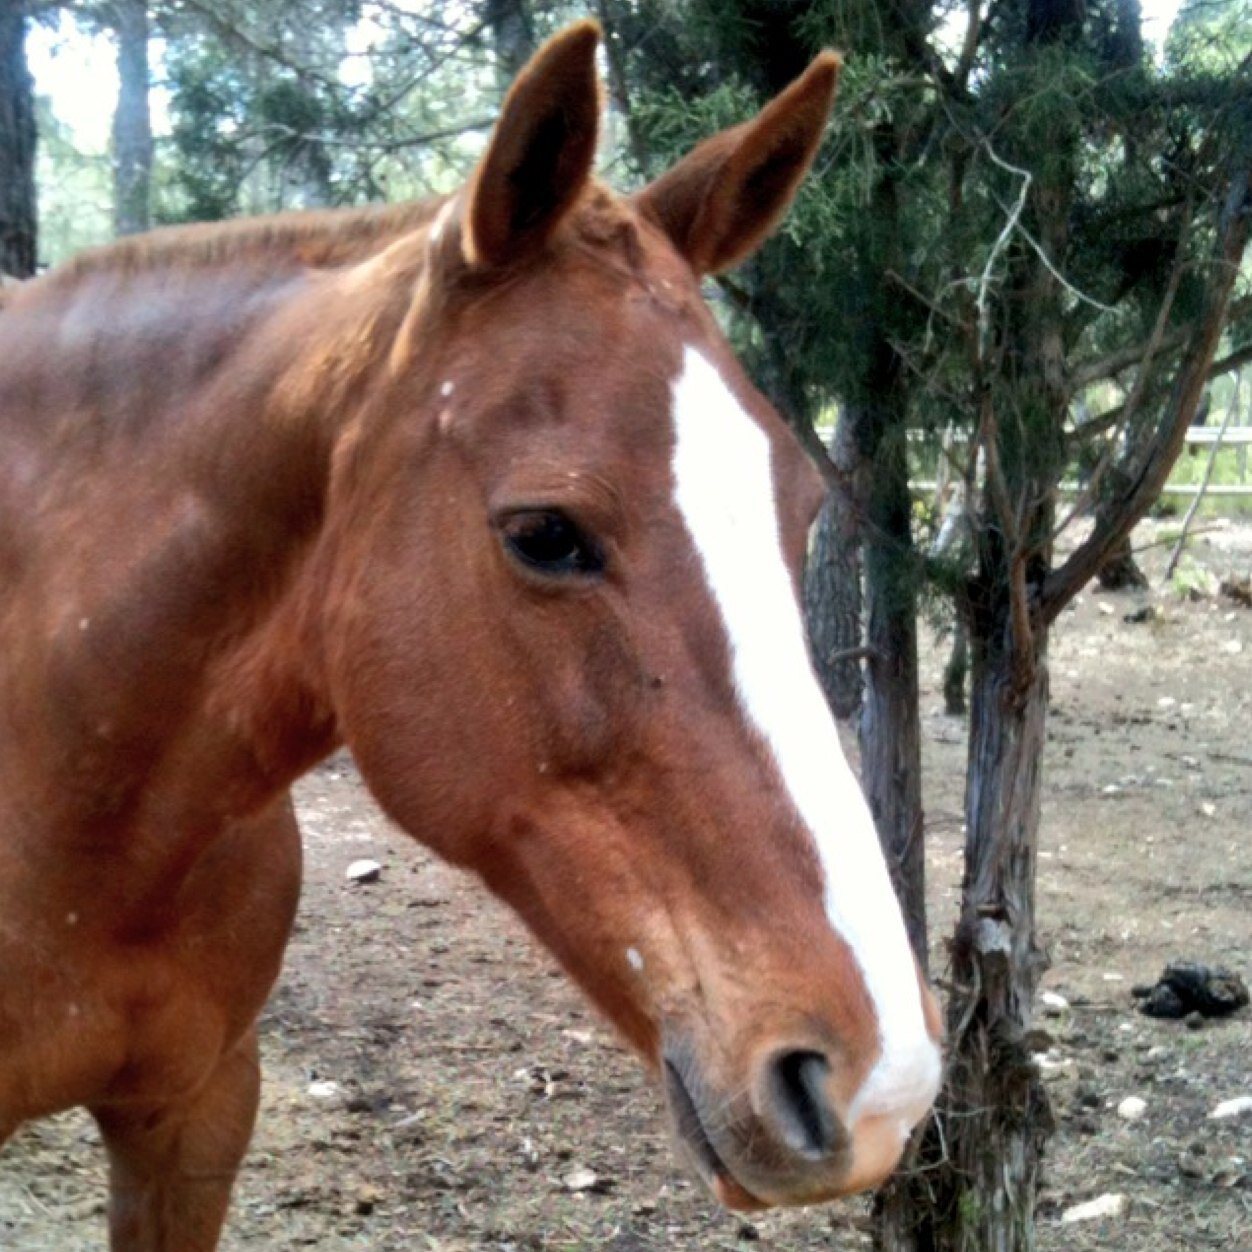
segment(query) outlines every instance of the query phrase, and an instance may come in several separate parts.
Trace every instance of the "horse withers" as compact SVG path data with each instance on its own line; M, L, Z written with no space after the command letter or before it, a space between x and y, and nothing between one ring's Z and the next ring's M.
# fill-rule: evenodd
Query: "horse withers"
M815 155L839 68L826 54L754 120L710 139L632 199L615 198L590 175L597 134L596 26L584 22L544 46L511 90L485 157L461 193L429 204L162 232L94 252L11 294L0 318L0 1140L26 1120L80 1104L97 1118L110 1158L112 1247L137 1252L213 1250L255 1118L258 1089L256 1018L277 974L297 901L301 854L287 788L320 758L345 743L389 816L444 857L477 872L527 923L660 1077L679 1143L722 1202L744 1208L814 1202L875 1184L892 1170L939 1080L938 1017L910 949L868 811L845 760L806 653L796 587L819 482L797 443L739 369L699 293L700 277L742 261L770 231Z

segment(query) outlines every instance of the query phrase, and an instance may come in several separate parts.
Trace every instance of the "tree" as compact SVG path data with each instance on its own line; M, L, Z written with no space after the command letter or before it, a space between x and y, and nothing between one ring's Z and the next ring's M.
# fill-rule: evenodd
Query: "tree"
M37 226L34 172L36 144L33 86L25 55L26 14L23 5L10 3L0 6L0 272L21 279L35 274L37 259Z
M149 22L147 0L113 0L108 7L108 16L116 37L119 90L113 125L114 197L114 226L116 234L122 235L146 231L151 225L151 178L153 154L153 141L149 97Z

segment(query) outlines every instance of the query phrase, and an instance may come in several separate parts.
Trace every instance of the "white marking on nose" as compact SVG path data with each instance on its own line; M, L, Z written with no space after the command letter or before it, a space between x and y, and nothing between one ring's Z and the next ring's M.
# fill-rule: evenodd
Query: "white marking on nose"
M635 972L641 972L644 968L644 959L637 949L633 947L628 947L625 954L627 962Z
M876 1013L880 1039L880 1055L846 1115L850 1128L861 1115L899 1115L911 1124L924 1113L938 1085L939 1053L927 1031L915 963L867 803L843 753L836 727L811 667L801 615L782 550L768 437L737 401L709 360L689 346L673 388L675 499L698 552L729 641L735 687L746 718L768 748L790 799L814 839L825 877L825 909L832 927L852 949Z
M441 397L447 398L452 394L455 388L455 383L451 380L446 380L441 384L440 391Z

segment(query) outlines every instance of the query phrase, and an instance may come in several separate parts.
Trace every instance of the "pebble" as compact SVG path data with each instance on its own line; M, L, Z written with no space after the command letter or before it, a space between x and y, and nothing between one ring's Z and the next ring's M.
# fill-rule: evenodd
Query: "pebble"
M1117 1106L1117 1115L1127 1121L1139 1121L1145 1117L1147 1109L1147 1103L1143 1098L1136 1096L1127 1096Z
M561 1180L566 1190L573 1192L586 1192L596 1190L600 1185L599 1175L589 1168L581 1167L573 1170Z
M339 1084L330 1080L317 1080L309 1084L307 1092L310 1097L320 1100L328 1100L337 1097L340 1092Z
M1061 1214L1061 1222L1065 1224L1105 1217L1120 1217L1125 1214L1128 1204L1126 1196L1118 1193L1106 1193L1090 1201L1070 1207Z
M356 884L363 884L375 882L381 877L382 865L373 859L358 859L349 864L345 873L347 880Z
M380 1189L370 1184L364 1184L356 1189L353 1205L353 1211L358 1215L368 1215L372 1213L382 1198L382 1193Z
M1070 1007L1069 1001L1061 994L1050 991L1043 991L1040 996L1041 1003L1045 1009L1049 1011L1049 1015L1061 1014Z
M1222 1101L1208 1115L1209 1119L1222 1120L1252 1113L1252 1095L1245 1095Z

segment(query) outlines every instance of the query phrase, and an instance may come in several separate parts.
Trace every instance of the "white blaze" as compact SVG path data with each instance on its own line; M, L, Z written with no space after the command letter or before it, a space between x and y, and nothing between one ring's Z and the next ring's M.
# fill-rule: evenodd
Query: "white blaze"
M831 924L854 953L879 1020L880 1057L846 1115L851 1127L862 1114L899 1115L904 1134L932 1100L939 1076L939 1052L926 1030L915 964L867 804L843 753L836 727L811 667L801 615L782 550L768 439L704 356L689 346L673 388L675 500L699 554L729 640L736 691L746 717L769 749L792 802L815 840L825 879L825 908Z

